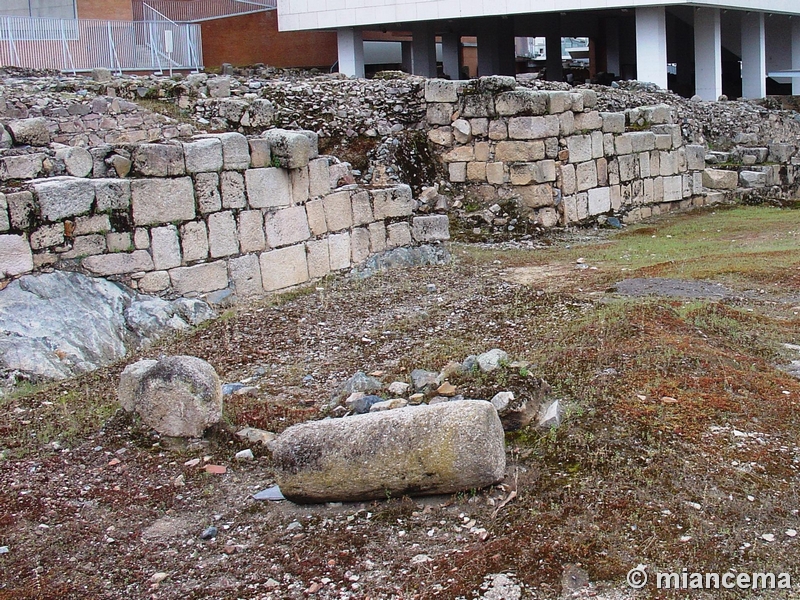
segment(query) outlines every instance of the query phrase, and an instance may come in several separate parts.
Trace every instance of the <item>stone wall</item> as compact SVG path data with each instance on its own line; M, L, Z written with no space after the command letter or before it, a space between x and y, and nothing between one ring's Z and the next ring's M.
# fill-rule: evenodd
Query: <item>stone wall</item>
M318 154L316 133L304 131L271 130L251 140L238 133L206 134L181 142L104 148L96 153L80 148L63 148L62 162L69 174L35 179L20 177L5 181L4 193L0 193L0 279L44 268L75 270L124 281L132 287L148 293L190 295L232 292L242 298L291 287L364 262L371 256L394 248L448 239L448 221L445 215L415 216L415 203L408 185L369 190L353 184L346 164ZM29 122L11 125L16 140L27 125L34 133L38 124ZM8 176L8 155L2 164Z
M700 144L686 144L673 108L665 104L634 108L621 112L596 111L597 95L591 88L568 91L536 90L518 86L513 77L486 77L472 82L428 81L425 90L429 141L438 147L452 185L477 203L513 201L522 215L544 227L573 224L616 216L630 222L668 211L706 205L750 193L754 185L782 195L794 193L796 168L792 161L797 149L782 143L763 149L741 148L726 157L738 156L742 161L725 161L721 168L706 169L707 146ZM764 164L768 158L776 164Z

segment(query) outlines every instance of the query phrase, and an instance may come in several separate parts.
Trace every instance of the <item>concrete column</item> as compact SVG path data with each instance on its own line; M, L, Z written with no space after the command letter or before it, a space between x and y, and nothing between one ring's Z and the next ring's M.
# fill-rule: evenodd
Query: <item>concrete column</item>
M460 34L456 33L446 33L442 35L442 58L444 74L453 80L457 80L461 78L460 69Z
M606 50L606 72L614 74L619 77L621 73L620 66L620 53L619 24L617 20L609 18L604 21L605 44Z
M412 74L434 78L437 76L436 60L436 48L435 29L433 24L426 22L414 23L412 30L412 41L411 45L412 63Z
M667 44L665 7L644 7L636 8L636 42L637 80L654 83L663 89L667 89Z
M401 67L404 72L408 73L412 73L412 63L411 42L407 41L401 41Z
M547 80L552 81L563 81L564 77L563 73L562 54L561 21L559 14L546 15L546 58L545 64Z
M341 28L337 30L338 52L339 72L352 77L358 77L362 78L365 76L364 65L363 39L361 31L350 28Z
M722 93L722 55L720 10L716 8L698 8L694 10L695 62L695 93L708 101L716 101Z
M765 98L766 94L766 58L764 13L756 12L747 12L742 15L741 24L742 52L742 97L749 99Z
M500 70L499 58L498 35L498 28L497 19L493 18L485 18L481 20L477 35L478 57L478 76L484 76L498 74Z
M800 70L800 17L795 17L791 19L791 42L792 70ZM800 95L800 78L794 78L792 81L792 95Z
M501 24L497 41L498 46L497 50L498 58L498 70L496 74L514 76L516 73L516 48L513 24L509 21L504 20Z

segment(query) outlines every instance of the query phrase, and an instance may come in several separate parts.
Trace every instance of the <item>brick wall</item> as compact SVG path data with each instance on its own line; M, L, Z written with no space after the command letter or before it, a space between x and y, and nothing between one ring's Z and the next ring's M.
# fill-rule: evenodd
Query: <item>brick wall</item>
M129 21L133 19L132 5L131 0L77 0L77 13L79 19L123 20Z

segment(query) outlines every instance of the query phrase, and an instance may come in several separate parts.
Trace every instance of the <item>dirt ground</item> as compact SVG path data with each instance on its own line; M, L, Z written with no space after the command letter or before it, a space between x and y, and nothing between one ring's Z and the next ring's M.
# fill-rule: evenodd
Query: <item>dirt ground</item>
M788 344L800 344L796 242L800 212L755 209L675 218L615 233L571 231L527 243L494 245L452 244L453 265L397 270L365 280L335 277L280 297L240 306L210 324L84 377L0 398L0 548L0 599L400 598L721 597L721 590L658 590L652 582L636 593L625 583L628 570L644 564L649 572L786 572L800 585L798 493L800 383L781 367L800 357ZM560 427L549 430L527 429L507 435L507 478L501 486L443 497L390 499L368 503L303 506L251 497L273 483L269 451L242 442L232 433L246 425L279 433L291 424L325 415L336 387L357 371L380 372L383 381L408 380L412 368L435 369L498 346L549 382L567 412ZM160 438L117 409L115 397L118 374L130 361L164 354L191 354L211 361L224 382L241 382L259 388L254 395L226 396L225 423L201 440L178 441ZM655 277L681 290L724 286L731 294L662 294L652 281L640 284L650 295L626 295L620 281ZM519 374L505 371L461 386L488 392L512 388ZM732 591L737 597L798 598L796 590ZM690 256L696 246L708 283L696 284ZM753 252L732 266L724 241ZM251 446L255 460L235 461L235 453ZM668 254L680 235L681 264ZM227 467L223 475L206 472L208 464ZM709 237L711 233L727 222L733 231ZM210 525L218 528L211 540L200 537ZM764 219L770 220L771 236L764 236Z

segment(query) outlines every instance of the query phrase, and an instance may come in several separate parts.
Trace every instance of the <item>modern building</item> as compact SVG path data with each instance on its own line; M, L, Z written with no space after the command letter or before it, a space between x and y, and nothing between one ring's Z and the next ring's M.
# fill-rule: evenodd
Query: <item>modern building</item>
M695 94L712 101L722 95L763 98L770 87L773 93L800 93L800 68L800 0L361 0L277 0L280 31L337 31L339 70L351 76L364 76L364 32L410 31L410 56L412 73L436 77L436 38L441 39L442 68L447 77L461 78L461 41L466 36L477 37L478 75L515 73L515 38L546 37L548 79L561 79L561 41L563 37L589 37L591 71L611 73L623 78L649 81L689 96Z

